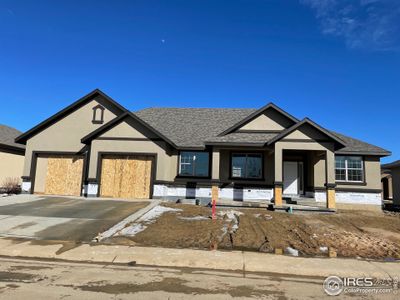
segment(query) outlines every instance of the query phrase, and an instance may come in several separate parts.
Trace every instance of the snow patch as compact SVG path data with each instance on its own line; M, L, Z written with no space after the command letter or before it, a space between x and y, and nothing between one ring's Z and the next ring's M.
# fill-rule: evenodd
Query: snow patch
M288 254L292 256L297 256L295 257L299 256L299 254L298 250L295 249L290 247L286 247L285 252L285 254Z
M179 216L178 218L182 220L193 221L205 220L209 220L210 218L203 216L186 217L185 217Z
M176 209L158 205L152 209L139 218L139 219L130 225L122 229L122 230L115 234L115 236L125 235L128 236L133 236L140 232L144 231L147 227L146 225L148 225L155 222L156 219L160 217L163 213L167 212L171 212L182 211L181 209Z
M326 253L324 252L328 252L328 247L324 246L321 246L319 249L320 251Z

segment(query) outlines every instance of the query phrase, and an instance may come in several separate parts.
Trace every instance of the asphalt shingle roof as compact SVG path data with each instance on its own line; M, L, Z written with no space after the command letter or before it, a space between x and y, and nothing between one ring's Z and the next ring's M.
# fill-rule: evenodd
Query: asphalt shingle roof
M197 108L149 108L134 113L151 126L174 142L178 147L203 147L205 141L216 136L223 131L255 111L254 109L219 109Z
M13 147L21 149L25 149L25 146L20 144L15 143L15 138L21 134L23 133L14 128L4 125L0 125L0 145L4 145Z
M267 142L276 136L276 133L232 133L222 136L217 136L221 133L257 110L255 109L226 109L204 108L148 108L133 113L169 139L179 147L184 148L191 148L204 147L204 144L211 143L242 143L260 145ZM346 147L339 150L338 153L347 153L381 155L390 155L389 151L362 141L335 132L329 131L345 142Z

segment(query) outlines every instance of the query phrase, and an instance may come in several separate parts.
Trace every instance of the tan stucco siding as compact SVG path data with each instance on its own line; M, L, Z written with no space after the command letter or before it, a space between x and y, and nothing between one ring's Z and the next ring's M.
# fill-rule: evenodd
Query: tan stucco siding
M241 130L282 130L292 125L292 122L290 121L284 116L274 110L271 109L266 111L262 114L238 129Z
M99 136L101 137L99 138L114 138L118 137L127 138L158 138L155 134L135 121L130 119L123 122L112 128L108 131Z
M390 171L392 171L392 175L393 193L393 201L396 205L400 205L400 167L396 167L398 168L394 168Z
M134 153L140 154L141 153L153 153L157 154L157 162L156 180L173 181L177 173L177 152L167 153L166 149L169 148L164 141L138 141L116 140L92 140L89 169L89 178L97 178L99 152Z
M38 157L37 160L36 170L35 179L34 192L37 193L43 193L45 192L45 188L47 171L48 158L46 157Z
M24 156L0 151L0 188L4 184L7 178L18 178L19 182L20 182L22 174L23 167L24 161Z
M33 151L48 151L71 152L79 152L85 145L81 143L81 138L92 132L103 125L101 124L92 124L93 114L93 109L96 105L101 104L106 108L104 112L104 123L105 123L116 117L116 114L109 109L104 99L99 96L99 97L93 100L65 117L49 127L40 132L28 140L26 146L25 164L24 165L23 176L30 176L31 160Z
M157 154L157 165L156 180L162 180L171 181L177 176L177 151L171 149L169 145L151 131L136 121L131 119L126 119L100 136L98 139L92 141L89 168L89 178L97 178L99 152L144 153L153 153ZM112 138L112 140L104 139L105 138Z
M340 182L336 182L337 188L352 189L381 189L381 185L380 164L379 157L367 156L365 159L365 168L364 173L366 184L341 184ZM315 187L324 187L325 171L325 157L321 157L315 161L314 176L315 183Z

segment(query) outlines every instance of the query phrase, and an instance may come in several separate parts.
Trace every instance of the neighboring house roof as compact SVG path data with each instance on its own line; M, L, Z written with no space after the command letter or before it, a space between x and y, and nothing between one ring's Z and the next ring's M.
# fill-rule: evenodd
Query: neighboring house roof
M4 125L0 125L0 148L12 150L19 152L24 152L25 150L25 146L17 143L14 141L16 137L20 135L22 132L14 128Z
M107 95L98 89L96 89L91 92L73 103L49 118L39 124L28 131L19 136L15 139L16 143L25 144L27 140L41 131L55 123L62 118L89 102L97 96L101 96L105 99L112 105L117 108L122 112L126 112L127 110L117 102Z
M381 169L390 169L400 167L400 160L396 160L396 161L386 164L381 165Z
M238 124L237 120L246 119L250 116L254 116L254 112L258 112L261 110L249 109L241 109L185 108L149 108L135 112L136 115L174 142L180 148L198 148L200 149L206 145L230 144L235 145L241 144L244 146L263 146L279 135L279 133L251 133L237 132L231 133L221 136L221 133ZM337 142L345 146L336 153L345 154L373 155L384 156L391 155L391 152L379 147L370 144L321 127L308 119L302 121L310 123L319 128ZM298 126L299 122L293 126Z

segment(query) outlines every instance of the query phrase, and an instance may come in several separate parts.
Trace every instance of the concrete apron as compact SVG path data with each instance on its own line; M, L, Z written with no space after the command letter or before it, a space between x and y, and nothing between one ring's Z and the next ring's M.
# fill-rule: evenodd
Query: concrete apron
M61 242L57 244L56 242L36 244L31 241L17 241L5 238L0 238L0 256L53 259L77 262L110 263L128 264L134 262L139 265L146 265L166 267L185 267L201 269L228 270L239 270L245 272L254 272L286 274L291 274L303 276L316 276L325 277L333 275L345 277L372 277L377 278L400 277L400 262L383 262L351 259L331 258L304 258L252 252L232 251L211 251L187 249L177 249L113 245L95 245L83 244L70 250L57 254L63 246Z

